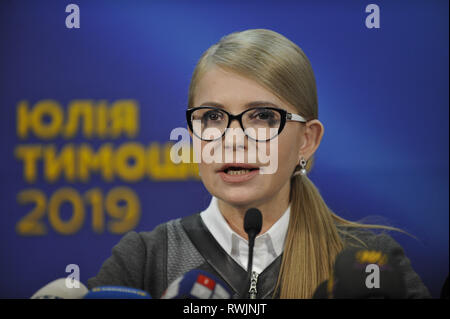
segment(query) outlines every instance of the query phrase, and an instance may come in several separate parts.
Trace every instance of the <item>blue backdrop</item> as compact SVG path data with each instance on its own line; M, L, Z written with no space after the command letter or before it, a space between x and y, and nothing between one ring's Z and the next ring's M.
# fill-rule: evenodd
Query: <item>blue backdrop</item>
M311 177L332 209L342 217L355 220L374 215L383 216L389 223L415 235L418 240L399 234L392 234L403 246L415 269L436 298L448 273L449 186L448 1L375 1L380 9L380 29L368 29L365 24L367 1L72 1L1 1L0 8L0 125L2 152L0 160L0 297L28 298L38 289L54 279L67 276L66 264L79 264L82 282L95 275L113 247L127 230L148 231L163 222L203 210L211 198L190 166L171 166L164 153L172 129L186 126L184 116L191 73L201 53L227 33L252 28L268 28L283 34L301 47L310 59L316 76L319 99L319 118L325 126L325 133ZM76 3L80 10L80 29L66 29L66 5ZM83 156L95 167L80 169Z

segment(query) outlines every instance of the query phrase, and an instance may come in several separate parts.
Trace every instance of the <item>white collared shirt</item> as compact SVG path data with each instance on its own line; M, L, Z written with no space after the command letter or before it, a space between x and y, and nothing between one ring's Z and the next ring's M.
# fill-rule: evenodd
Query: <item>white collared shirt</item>
M232 230L218 208L218 199L213 196L208 208L199 214L210 232L223 249L243 268L247 271L248 253L248 241ZM253 257L253 270L259 274L267 267L283 252L284 244L289 222L290 214L290 205L283 214L272 226L268 231L256 237L255 241Z

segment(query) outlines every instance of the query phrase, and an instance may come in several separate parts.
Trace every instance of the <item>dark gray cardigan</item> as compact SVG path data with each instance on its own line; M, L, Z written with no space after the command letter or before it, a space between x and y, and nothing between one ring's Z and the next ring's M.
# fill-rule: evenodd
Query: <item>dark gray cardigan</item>
M193 269L201 269L220 278L226 282L233 291L236 297L246 279L246 271L240 266L223 250L203 223L199 213L185 218L173 220L158 226L152 231L139 233L133 232L128 232L112 250L112 254L103 264L97 276L88 280L88 288L109 285L126 286L148 291L154 299L160 298L169 284L180 276ZM376 234L370 231L346 228L346 231L366 243L369 249L388 251L394 251L406 284L407 298L431 298L430 293L412 267L410 261L399 244L386 233ZM258 298L272 298L281 262L280 256L260 274L258 280ZM342 235L345 243L352 243L352 238ZM202 247L201 252L195 247Z

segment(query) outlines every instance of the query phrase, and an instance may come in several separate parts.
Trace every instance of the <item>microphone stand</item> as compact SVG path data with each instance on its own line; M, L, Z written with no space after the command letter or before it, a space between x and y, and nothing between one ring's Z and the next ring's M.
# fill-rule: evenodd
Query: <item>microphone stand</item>
M253 257L254 245L256 236L260 233L262 226L262 214L258 209L254 208L250 208L246 213L244 220L244 229L248 235L248 241L249 247L247 269L247 275L244 286L239 296L244 299L247 299L248 290L251 286L252 278L253 270L252 272L253 262ZM256 299L255 295L251 294L249 299Z

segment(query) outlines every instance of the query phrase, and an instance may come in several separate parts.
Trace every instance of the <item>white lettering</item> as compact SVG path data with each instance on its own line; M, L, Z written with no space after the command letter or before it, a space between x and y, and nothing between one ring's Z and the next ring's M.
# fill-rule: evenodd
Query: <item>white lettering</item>
M67 273L71 273L66 278L65 283L67 288L80 288L80 281L79 283L80 277L80 270L78 265L74 264L69 264L68 266L67 264L65 271Z
M367 28L369 29L376 28L380 28L380 9L378 5L374 4L368 4L365 10L366 13L370 13L366 18L365 23Z
M80 10L78 5L74 4L69 4L68 6L67 4L65 11L66 13L70 13L66 18L65 23L67 28L69 29L76 28L80 28Z
M367 288L371 289L376 288L380 288L380 273L379 266L376 264L368 264L365 269L366 273L370 273L366 278L366 279L365 283Z

